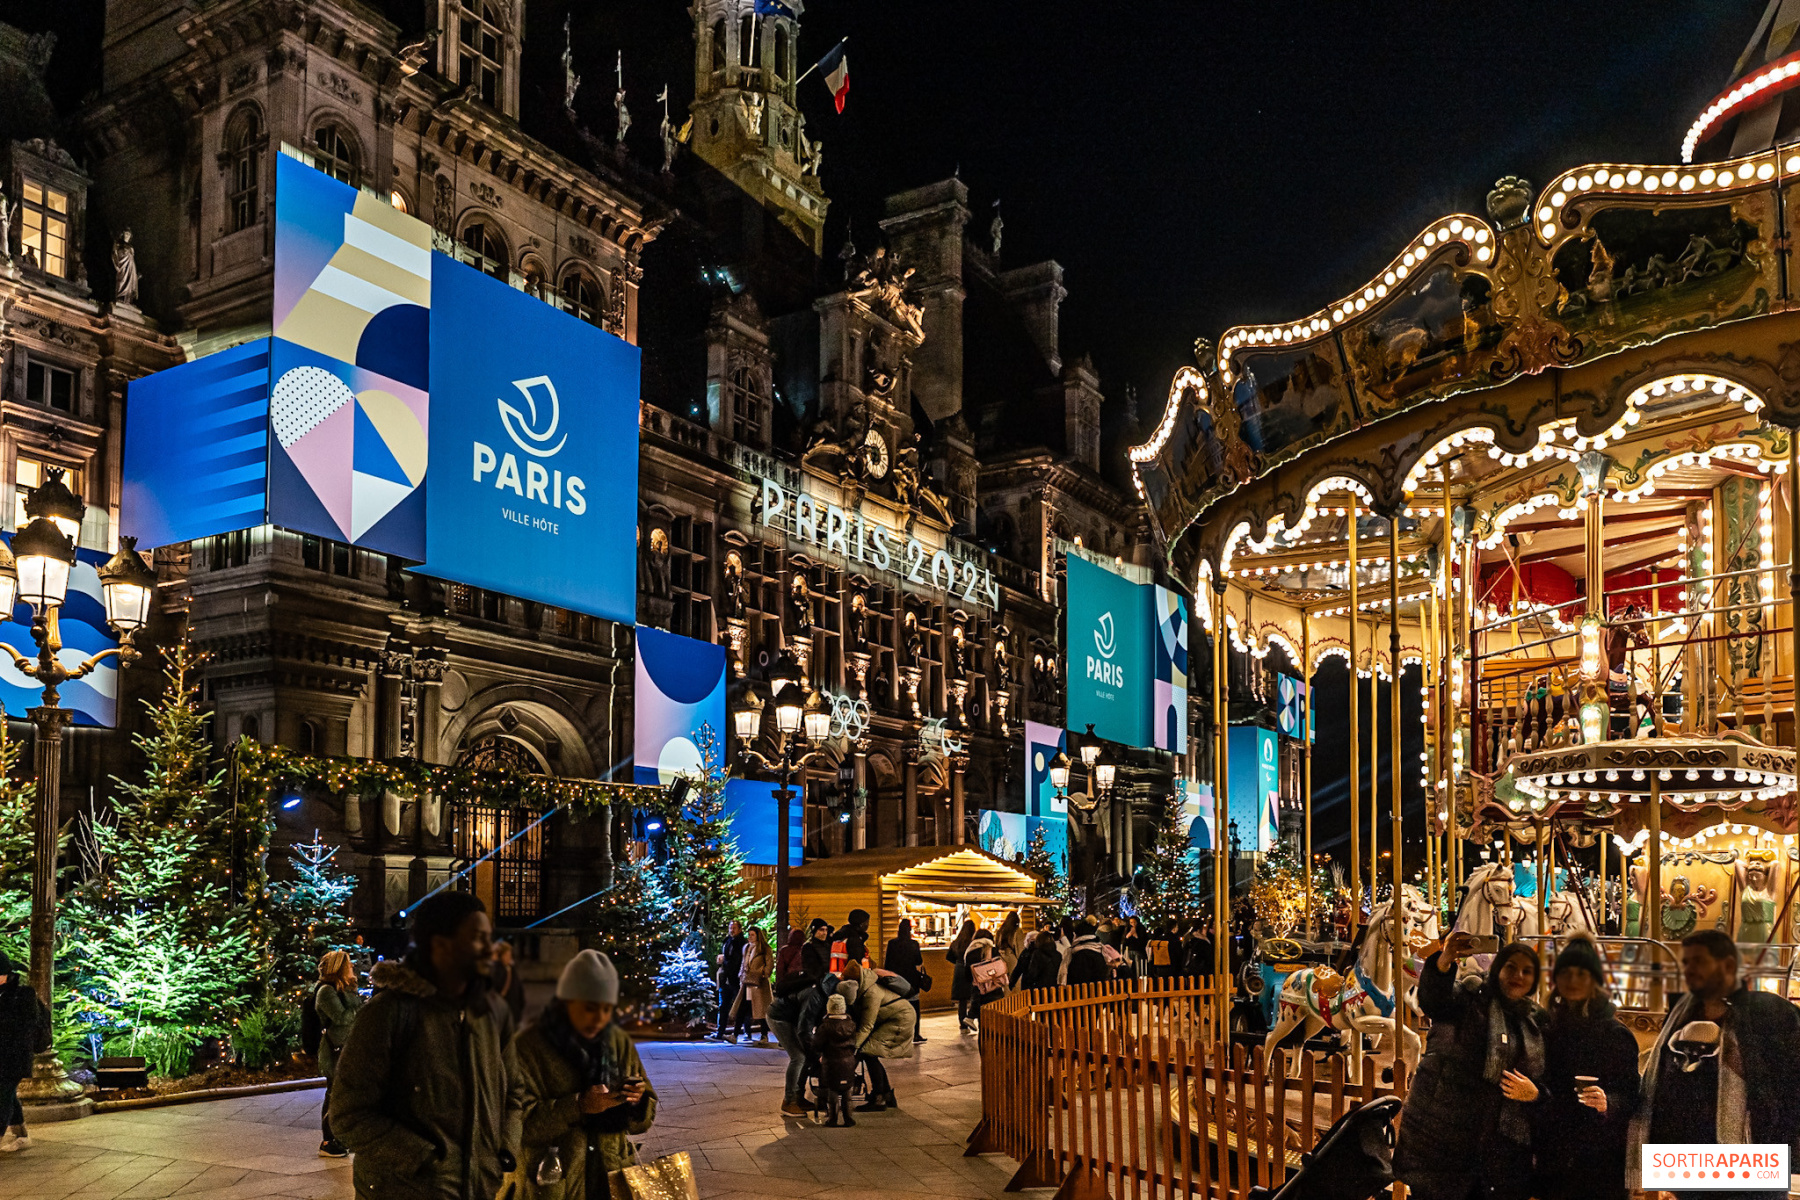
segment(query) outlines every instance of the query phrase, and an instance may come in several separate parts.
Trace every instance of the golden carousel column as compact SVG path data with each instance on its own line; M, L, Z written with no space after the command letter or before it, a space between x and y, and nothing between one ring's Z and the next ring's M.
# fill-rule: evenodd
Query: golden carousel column
M1215 743L1214 766L1214 804L1215 824L1213 840L1214 977L1217 1031L1222 1045L1229 1028L1229 973L1228 912L1231 867L1228 840L1228 690L1226 676L1229 660L1226 620L1226 582L1221 571L1212 579L1215 595L1213 689Z
M1399 630L1399 509L1389 517L1390 715L1390 754L1392 874L1390 907L1392 962L1392 984L1396 1000L1394 1015L1397 1052L1402 1039L1400 1032L1405 1027L1404 971L1407 949L1404 933L1403 872L1403 794L1400 669L1401 637ZM1371 808L1375 808L1372 779ZM1370 896L1373 904L1373 876Z
M1302 607L1302 650L1300 668L1302 678L1301 751L1301 780L1303 807L1303 864L1305 883L1305 919L1309 940L1318 940L1314 917L1312 821L1313 817L1311 716L1310 611Z
M1789 570L1790 690L1793 707L1792 741L1795 746L1800 748L1800 603L1796 603L1796 597L1800 595L1800 430L1788 429L1789 469L1787 473L1789 488L1787 499L1789 522ZM1800 771L1796 772L1796 788L1800 791ZM1776 739L1771 735L1770 744L1776 744Z
M1349 866L1348 883L1351 896L1349 934L1352 941L1360 922L1360 762L1358 643L1358 613L1359 595L1357 549L1358 508L1356 497L1353 492L1349 507L1348 546L1349 610L1348 618L1349 682Z

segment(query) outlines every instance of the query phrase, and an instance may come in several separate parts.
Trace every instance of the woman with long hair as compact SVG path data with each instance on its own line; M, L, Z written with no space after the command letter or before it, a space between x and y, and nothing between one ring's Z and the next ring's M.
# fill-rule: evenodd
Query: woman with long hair
M775 964L766 935L760 927L751 926L740 969L740 990L734 1010L737 1036L747 1036L749 1023L753 1020L763 1025L758 1037L758 1043L766 1045L768 1041L768 1008L771 998L770 974Z
M1545 1035L1545 1080L1534 1135L1537 1176L1535 1196L1543 1200L1626 1200L1625 1173L1629 1127L1639 1096L1638 1051L1635 1036L1619 1020L1606 990L1607 974L1596 943L1586 933L1578 933L1568 940L1554 961L1552 993Z
M1009 912L1003 921L996 937L996 948L999 955L1006 964L1009 976L1016 970L1019 959L1025 948L1027 940L1022 930L1022 921L1018 909Z
M336 1073L337 1058L347 1040L356 1014L363 1004L354 963L346 951L339 949L327 952L318 962L318 979L313 998L313 1005L319 1021L320 1035L317 1058L320 1071L327 1081L321 1116L322 1141L319 1150L321 1157L345 1158L349 1151L333 1136L329 1115L331 1085Z
M1543 1012L1531 998L1542 968L1536 951L1521 942L1508 945L1495 954L1487 975L1456 983L1457 962L1475 951L1472 934L1458 930L1422 968L1417 991L1418 1008L1432 1021L1427 1047L1406 1098L1394 1160L1395 1176L1405 1182L1415 1200L1525 1200L1533 1194L1532 1139L1534 1110L1546 1073Z
M945 953L946 960L952 967L952 998L958 1006L959 1028L966 1029L969 1001L973 993L972 980L964 960L968 949L981 928L974 919L967 917Z

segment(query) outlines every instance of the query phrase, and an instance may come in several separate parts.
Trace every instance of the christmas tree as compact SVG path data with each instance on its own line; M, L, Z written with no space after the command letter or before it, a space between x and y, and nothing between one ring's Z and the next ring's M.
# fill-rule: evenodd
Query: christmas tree
M648 860L621 862L614 867L614 884L591 905L589 920L594 947L610 956L621 977L621 1005L628 1008L644 1006L651 994L653 978L663 956L676 941L679 933L672 920L673 909L660 877L661 872Z
M29 959L29 924L35 856L35 834L34 825L35 785L20 778L19 766L20 744L7 734L5 719L0 716L0 948L22 967Z
M1188 860L1189 841L1178 795L1172 791L1158 796L1153 816L1154 840L1141 857L1141 864L1137 872L1138 909L1146 925L1153 930L1175 927L1192 917L1194 897Z
M1296 848L1284 838L1276 843L1257 866L1248 894L1250 903L1268 934L1279 937L1290 937L1303 930L1306 908L1306 873Z
M665 955L653 978L655 1006L664 1019L690 1029L705 1023L719 1006L719 991L713 977L713 968L694 938L690 938Z
M747 929L754 925L767 925L772 911L768 900L755 895L744 875L744 862L723 811L727 776L719 737L709 724L703 724L695 735L702 759L701 775L689 778L692 785L686 805L669 819L666 883L669 896L681 921L681 929L699 932L701 953L711 955L721 945L730 922L737 919Z
M169 655L164 692L158 701L148 703L153 733L133 739L148 764L141 784L118 780L111 820L96 820L90 825L97 870L65 903L76 960L76 984L84 1009L102 1027L130 1033L126 1045L167 1048L166 1062L185 1061L185 1047L201 1035L224 1032L233 1016L255 1000L258 957L252 940L262 938L253 907L233 905L230 890L233 861L226 845L243 839L243 825L220 790L221 774L213 768L192 675L195 659L184 645Z
M312 841L291 846L288 853L295 878L268 884L271 974L267 988L271 999L282 1010L296 1005L316 979L319 958L332 949L355 950L350 940L350 921L346 906L356 887L354 877L338 869L334 859L338 849L322 842L316 830Z
M1039 908L1039 926L1045 927L1060 921L1068 906L1068 883L1061 858L1050 853L1044 828L1039 824L1030 835L1024 866L1039 876L1037 896L1053 901Z

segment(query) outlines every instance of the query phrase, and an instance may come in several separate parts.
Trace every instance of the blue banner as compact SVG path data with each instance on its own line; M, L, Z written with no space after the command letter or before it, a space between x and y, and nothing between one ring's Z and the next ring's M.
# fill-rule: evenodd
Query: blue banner
M704 770L698 736L702 727L709 724L723 755L726 736L726 647L646 627L637 628L634 703L634 783L665 786L682 774L698 776Z
M1279 838L1279 774L1277 736L1274 731L1257 726L1233 726L1230 730L1228 767L1230 786L1227 814L1228 821L1237 826L1238 850L1242 853L1267 852ZM1229 830L1224 834L1229 849Z
M1151 722L1152 681L1156 660L1152 645L1150 590L1070 553L1066 561L1067 728L1080 732L1091 724L1097 737L1139 748L1153 745Z
M81 549L70 575L65 601L58 614L58 628L63 644L62 660L72 663L119 646L106 620L104 596L96 570L112 556L103 552ZM115 727L120 664L116 656L107 658L81 679L66 682L60 686L61 707L72 712L74 726ZM28 709L42 704L43 685L17 669L10 655L0 656L0 701L8 718L23 719ZM18 603L10 621L0 626L0 639L33 662L39 653L31 634L32 609L28 604Z
M746 864L777 866L779 846L776 834L779 824L779 802L775 795L777 785L769 781L728 779L725 797L725 812L731 834ZM796 867L803 862L804 830L804 804L800 788L796 787L789 803L789 864Z
M627 623L635 622L637 509L639 352L636 347L460 263L434 255L431 293L431 459L437 466L426 496L426 561L421 571L487 589Z

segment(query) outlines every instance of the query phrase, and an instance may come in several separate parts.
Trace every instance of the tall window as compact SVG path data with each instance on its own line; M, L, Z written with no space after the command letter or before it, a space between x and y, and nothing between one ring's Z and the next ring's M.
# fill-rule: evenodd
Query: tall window
M598 284L584 272L575 269L566 274L560 289L560 306L567 312L591 324L601 324L604 310L604 299Z
M744 67L753 67L758 65L759 59L757 42L755 36L755 24L751 15L746 15L741 18L740 29L740 65Z
M354 187L359 184L359 156L354 143L345 132L336 125L327 124L319 127L314 136L315 152L315 165L323 172Z
M74 413L76 374L73 370L37 361L27 361L26 400L66 413Z
M484 222L474 222L466 227L462 236L463 245L472 253L472 264L484 273L504 280L508 277L509 263L507 250L497 231Z
M69 200L68 194L28 178L23 181L20 225L21 254L49 275L61 278L68 276Z
M726 64L726 26L724 20L720 19L714 23L712 28L711 45L711 61L712 69L716 71L723 69Z
M15 471L15 502L13 520L15 529L22 529L28 521L25 511L26 492L41 485L44 481L46 466L61 466L65 469L64 483L76 496L84 496L82 473L80 469L63 464L50 462L21 453L17 456Z
M259 193L263 131L259 113L254 108L244 107L234 114L227 128L225 142L228 184L228 230L233 233L259 221Z
M732 372L730 383L731 437L738 442L753 446L762 446L764 438L764 419L766 404L758 377L749 368L738 368Z
M775 31L774 38L774 72L778 82L785 82L789 73L788 60L788 40L786 30L778 26Z
M491 106L498 106L503 71L502 58L503 40L497 15L492 8L475 0L463 0L460 27L460 83L473 89L482 101Z
M533 258L523 263L521 269L526 293L540 300L548 299L545 284L544 270L541 263Z

